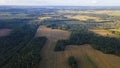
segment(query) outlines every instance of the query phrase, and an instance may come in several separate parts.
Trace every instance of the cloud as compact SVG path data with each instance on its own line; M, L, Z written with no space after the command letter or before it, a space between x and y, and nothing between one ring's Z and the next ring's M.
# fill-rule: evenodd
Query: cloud
M117 6L119 5L120 7L120 0L114 1L116 0L0 0L0 5L43 5L41 6L45 5L50 6L48 5L53 6L59 5L68 6L66 5L73 6L94 6L92 5L97 6L106 6L110 5L114 6L118 5Z
M0 0L0 5L4 5L8 4L8 5L12 3L14 1L10 0Z
M96 0L92 0L91 3L94 4L98 3L98 1Z
M0 4L5 4L6 2L6 0L0 0Z

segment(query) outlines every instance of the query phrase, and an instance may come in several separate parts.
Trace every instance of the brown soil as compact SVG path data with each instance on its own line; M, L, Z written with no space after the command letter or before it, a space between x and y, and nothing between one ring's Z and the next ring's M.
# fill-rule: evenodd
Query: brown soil
M120 68L120 64L119 66L120 61L120 57L109 54L105 54L99 51L94 49L89 45L81 45L79 46L75 45L71 45L67 46L65 51L58 52L54 52L54 48L57 41L61 39L66 39L70 36L70 32L61 30L46 28L45 26L41 26L38 30L36 34L36 37L42 36L46 36L48 39L46 43L41 52L42 60L41 60L38 68L71 68L68 63L68 58L71 56L75 56L75 57L77 60L78 64L78 68L96 68L94 67L93 66L94 63L97 67L98 68ZM88 61L87 56L89 56L93 63L92 65L89 60Z
M0 29L0 37L4 36L8 36L11 32L13 30L9 29Z

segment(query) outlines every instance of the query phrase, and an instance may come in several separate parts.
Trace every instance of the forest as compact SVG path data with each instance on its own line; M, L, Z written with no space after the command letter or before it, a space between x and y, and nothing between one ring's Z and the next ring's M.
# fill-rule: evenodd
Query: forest
M32 68L36 68L39 63L39 62L41 58L40 59L40 55L39 53L41 49L45 43L47 39L44 37L34 38L35 35L38 28L40 24L35 22L33 17L33 19L29 18L31 19L24 19L18 18L14 19L15 18L11 19L0 19L0 29L8 29L12 30L10 34L11 35L5 36L0 37L0 68L29 68L27 67Z

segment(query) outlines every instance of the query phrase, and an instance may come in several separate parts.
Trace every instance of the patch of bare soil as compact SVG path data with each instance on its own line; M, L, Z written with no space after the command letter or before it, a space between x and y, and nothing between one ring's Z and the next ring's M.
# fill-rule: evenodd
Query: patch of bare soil
M8 36L11 32L13 30L9 29L0 29L0 37L4 36Z

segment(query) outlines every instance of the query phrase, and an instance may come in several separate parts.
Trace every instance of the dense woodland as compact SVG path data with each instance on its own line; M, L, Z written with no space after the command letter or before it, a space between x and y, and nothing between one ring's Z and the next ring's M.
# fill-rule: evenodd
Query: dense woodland
M46 40L46 38L44 37L37 38L33 39L37 30L38 26L39 28L39 23L36 24L34 20L35 19L4 19L0 20L0 28L3 29L5 28L10 29L12 30L11 34L7 36L0 37L0 68L36 68L38 63L39 63L40 59L40 51Z

